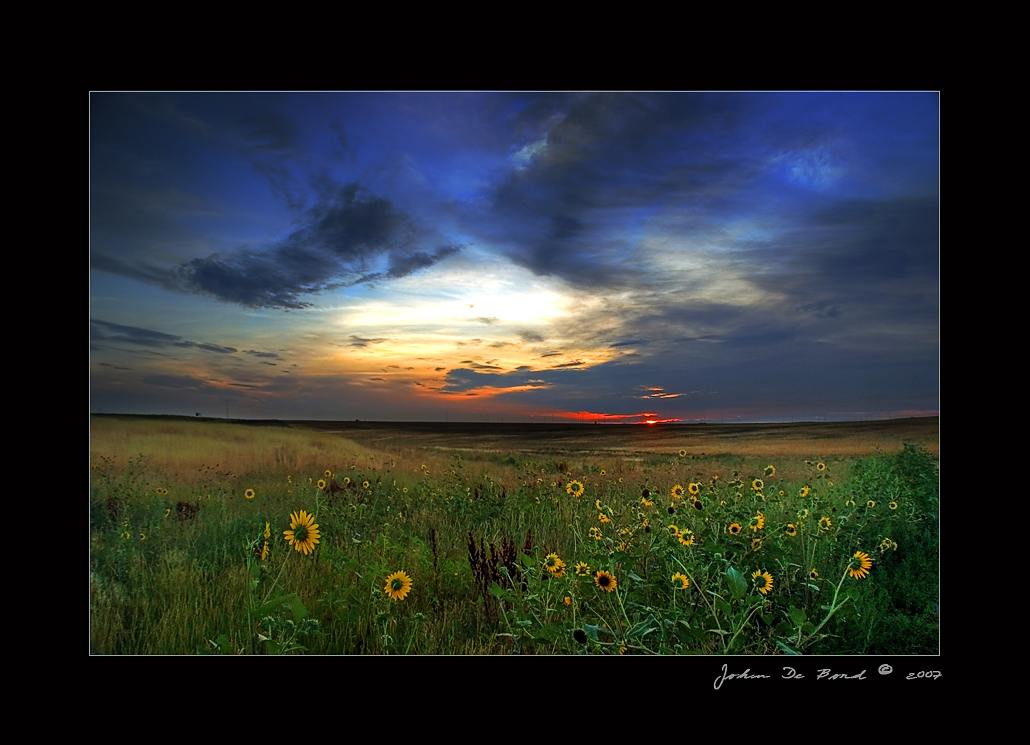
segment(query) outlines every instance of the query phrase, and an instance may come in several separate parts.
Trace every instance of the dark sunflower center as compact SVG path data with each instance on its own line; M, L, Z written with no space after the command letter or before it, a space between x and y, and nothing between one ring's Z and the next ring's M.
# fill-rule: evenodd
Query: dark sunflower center
M395 592L400 591L403 587L403 581L399 578L395 578L391 583L391 590Z
M599 575L598 582L601 587L607 587L609 584L609 578L605 575Z
M298 525L294 530L294 534L295 540L299 542L303 542L307 540L308 536L308 531L307 527L302 525Z

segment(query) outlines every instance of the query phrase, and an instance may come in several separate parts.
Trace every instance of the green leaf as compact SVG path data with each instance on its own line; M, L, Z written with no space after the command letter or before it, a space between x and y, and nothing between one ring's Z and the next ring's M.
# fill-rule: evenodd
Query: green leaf
M728 567L726 573L727 583L731 593L735 598L740 599L747 593L747 584L742 574L733 567Z
M595 625L584 624L584 630L590 639L596 642L599 642L598 631L599 627Z
M645 636L658 628L652 625L655 620L654 614L649 614L648 617L634 625L627 633L627 638L635 638Z
M297 595L293 595L291 599L291 607L293 620L296 624L307 617L308 611Z
M728 602L719 597L715 597L715 605L718 610L727 616L732 616L732 609Z
M800 655L801 653L790 648L786 644L779 640L777 640L776 645L780 650L789 655Z
M632 571L627 571L627 576L636 582L642 583L644 582L643 578L642 578Z
M807 619L807 615L803 609L798 609L792 606L791 607L789 615L792 622L797 626L801 626Z

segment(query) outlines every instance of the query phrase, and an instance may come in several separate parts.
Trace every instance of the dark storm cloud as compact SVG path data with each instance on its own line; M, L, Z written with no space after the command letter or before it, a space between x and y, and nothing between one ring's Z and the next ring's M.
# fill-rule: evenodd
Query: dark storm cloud
M372 195L356 182L339 189L335 194L308 210L301 221L307 223L269 251L261 252L246 250L227 256L214 255L193 260L178 268L177 275L184 289L211 295L221 300L246 306L290 309L309 307L311 303L300 299L305 295L348 284L398 278L429 267L460 250L457 246L441 246L431 253L417 249L418 244L426 238L405 214L395 208L389 200ZM366 273L365 268L385 255L390 267L384 272Z
M371 344L377 344L389 341L389 338L363 338L356 335L350 335L351 342L347 345L351 347L364 348Z
M634 284L642 279L618 260L633 247L605 238L606 228L635 219L631 213L647 211L686 197L703 197L713 185L744 184L755 170L744 158L729 158L712 132L732 128L742 101L719 96L598 94L570 96L547 96L526 107L515 127L520 143L531 147L533 138L546 141L527 164L496 190L491 217L497 222L489 230L505 247L511 259L539 274L554 274L579 284L614 286Z
M278 353L270 352L265 352L253 350L244 350L244 354L249 354L261 358L270 358L279 359L280 357Z

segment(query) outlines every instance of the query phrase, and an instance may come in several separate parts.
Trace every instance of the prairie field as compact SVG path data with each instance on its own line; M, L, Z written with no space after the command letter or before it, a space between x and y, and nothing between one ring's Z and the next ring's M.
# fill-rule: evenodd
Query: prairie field
M867 422L740 425L439 424L350 422L232 422L170 417L91 416L90 425L90 652L97 654L811 654L937 654L939 650L939 427L937 418Z

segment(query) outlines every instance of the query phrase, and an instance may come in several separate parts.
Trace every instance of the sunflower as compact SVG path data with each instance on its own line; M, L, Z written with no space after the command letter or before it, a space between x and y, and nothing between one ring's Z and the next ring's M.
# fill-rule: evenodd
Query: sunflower
M602 540L603 536L600 528L592 527L589 531L590 536L597 540Z
M672 487L671 492L671 496L675 499L679 499L683 497L684 491L682 485L677 484Z
M247 489L245 492L245 497L246 499L251 500L255 498L255 491L252 489Z
M264 539L266 540L270 538L271 537L270 528L270 523L266 522L265 529L263 535Z
M263 543L263 547L259 553L259 556L262 561L266 559L269 554L269 547L268 542L266 539Z
M872 560L868 555L858 550L849 562L849 574L854 578L861 579L867 576L868 572L872 565Z
M699 495L701 484L692 482L688 486L689 493L693 496Z
M575 497L579 497L583 495L584 491L584 487L581 482L574 480L568 483L566 489L568 493Z
M751 551L756 552L761 548L762 544L762 540L757 538L751 540Z
M330 479L332 477L332 473L330 469L326 469L324 472L324 476L326 479Z
M345 485L349 485L351 483L351 479L349 477L345 477L344 479L344 483Z
M731 535L739 535L741 531L741 527L738 523L734 523L729 526L728 530Z
M573 637L576 642L582 645L587 643L587 635L583 629L576 629L573 633Z
M319 489L321 490L325 490L327 485L325 480L323 479L319 479L317 483Z
M598 517L599 522L606 524L611 522L609 517L603 512L599 512Z
M891 501L888 505L889 509L894 510L898 509L898 503L894 501Z
M168 493L168 489L161 487L156 488L156 493L161 496L167 495Z
M849 499L845 502L845 506L849 507L853 507L855 506L855 502L853 499Z
M788 523L785 530L788 536L793 537L797 535L797 530L796 526L792 523Z
M599 499L598 499L596 500L595 501L595 507L599 512L603 509L602 505Z
M564 599L564 603L566 606L570 606L572 601L570 596L565 596Z
M811 569L809 573L809 578L810 580L814 580L818 579L819 575L816 569Z
M652 504L655 504L645 496L640 500L642 504L649 507L654 505Z
M687 589L689 585L689 580L687 576L678 572L672 575L671 580L676 590L677 589Z
M403 487L402 489L402 493L406 494L408 493L408 489L407 487Z
M806 498L810 493L810 487L806 485L800 490L799 495L802 498Z
M749 526L752 531L756 531L764 528L765 524L765 520L763 512L758 512L756 516L750 520Z
M680 543L685 546L689 546L693 544L694 540L693 533L690 529L685 529L680 531L677 537Z
M891 539L885 538L878 547L881 553L891 549L893 543Z
M601 469L600 474L602 476L606 476L606 471L603 469Z
M590 572L590 568L586 562L578 562L575 567L576 575L579 576L587 576Z
M819 462L816 467L818 471L825 471L826 467L825 463L821 462Z
M752 577L755 582L756 588L761 594L765 595L772 589L773 583L773 578L769 573L756 570L752 575Z
M362 488L367 490L370 486L370 482L366 480L362 482Z
M776 471L775 467L772 465L767 465L764 470L764 475L767 477L772 477L775 475Z
M875 507L876 506L876 502L875 501L871 499L867 501L867 508L871 509Z
M384 590L385 594L397 601L404 600L409 593L412 586L412 581L408 575L403 571L399 571L388 576Z
M314 523L314 517L304 510L291 514L291 529L284 531L285 540L299 552L303 552L306 556L313 551L315 544L319 543L319 535L318 525Z
M751 488L755 491L760 492L764 487L764 483L762 479L757 479L757 478L752 481Z
M566 568L566 564L559 559L556 569L552 572L552 576L556 578L560 578L564 577L564 573Z
M685 457L687 453L685 449L681 449L679 452L679 457Z
M778 494L780 497L784 497L785 495L785 491L783 490L779 490Z
M610 573L601 569L595 575L595 584L600 588L608 592L611 592L615 590L617 586L617 579Z
M566 565L554 552L545 558L544 565L546 570L557 576L562 576Z
M832 526L832 522L829 517L820 517L819 525L822 530L829 530Z

